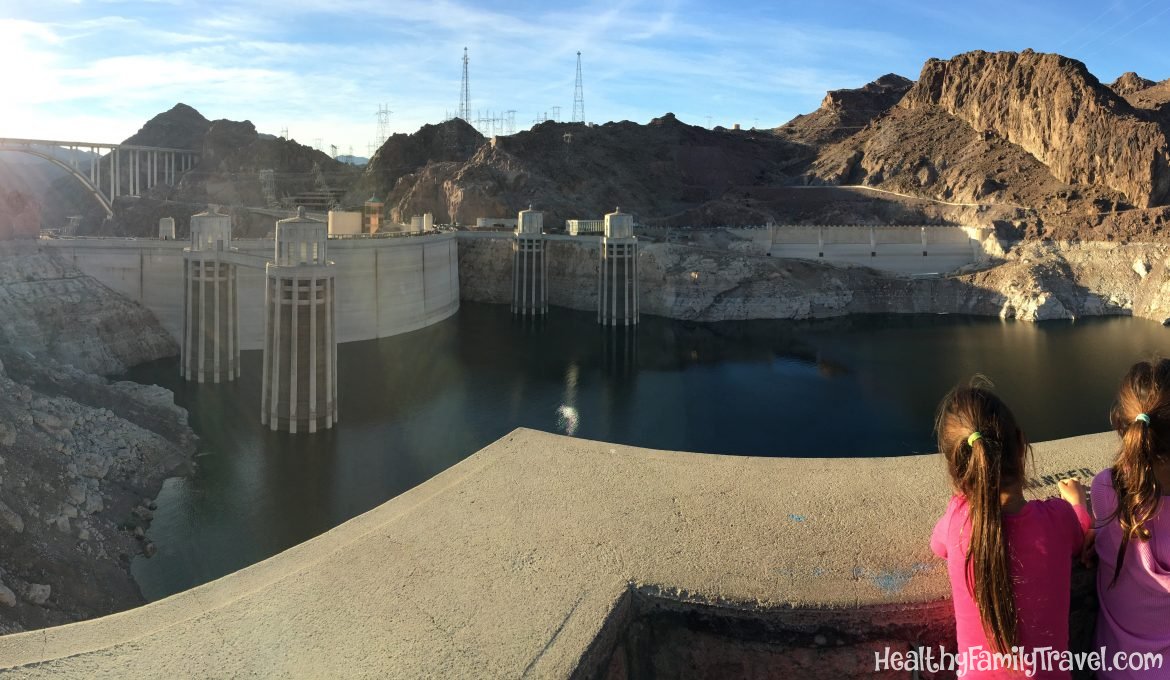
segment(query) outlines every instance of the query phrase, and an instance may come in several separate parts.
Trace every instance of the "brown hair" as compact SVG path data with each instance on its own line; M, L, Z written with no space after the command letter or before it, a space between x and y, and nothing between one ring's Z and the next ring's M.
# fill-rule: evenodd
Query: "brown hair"
M1132 366L1121 382L1116 400L1110 413L1111 424L1121 437L1121 445L1112 469L1113 486L1117 497L1117 509L1107 520L1118 519L1121 529L1121 540L1111 586L1115 584L1121 571L1127 548L1132 538L1147 542L1151 535L1145 524L1157 513L1163 491L1155 475L1154 464L1169 459L1167 451L1170 442L1170 360L1161 359L1154 362L1141 362ZM1148 423L1140 417L1141 413L1148 417Z
M1004 536L1001 506L1001 489L1021 480L1029 446L1010 409L989 389L990 383L977 376L968 387L957 387L945 396L939 407L935 427L940 452L944 455L955 488L967 500L971 530L970 542L965 564L968 586L977 605L985 634L994 651L1007 652L1018 642L1018 620L1009 566L1008 546Z

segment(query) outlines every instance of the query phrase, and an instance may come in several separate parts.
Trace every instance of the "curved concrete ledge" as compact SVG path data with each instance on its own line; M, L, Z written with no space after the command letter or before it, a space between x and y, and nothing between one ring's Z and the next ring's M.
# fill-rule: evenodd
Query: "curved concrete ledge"
M0 638L0 668L6 677L248 677L588 677L613 672L623 622L648 601L668 610L709 607L797 634L861 624L852 639L888 639L949 614L947 574L928 548L928 535L950 492L939 456L856 459L749 458L646 450L518 429L429 481L321 536L227 577L134 610L86 622ZM1116 439L1109 433L1037 444L1032 495L1052 496L1058 475L1089 474L1109 463Z

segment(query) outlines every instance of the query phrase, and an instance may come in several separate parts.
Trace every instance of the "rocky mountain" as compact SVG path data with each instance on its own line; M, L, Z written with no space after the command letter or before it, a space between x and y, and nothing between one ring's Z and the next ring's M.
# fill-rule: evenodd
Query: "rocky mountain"
M896 105L913 85L913 81L899 75L890 73L860 88L829 91L817 110L809 114L800 115L776 129L777 134L808 144L818 146L846 138L863 129L876 118L884 114Z
M436 125L426 124L413 134L397 133L388 138L369 161L361 178L347 197L347 204L356 205L373 196L383 199L395 186L402 177L417 172L429 163L467 162L487 140L471 125L459 118L454 118Z
M745 205L738 187L787 184L814 152L808 146L762 131L711 130L682 123L671 113L643 125L627 121L596 126L546 121L526 131L484 143L466 162L430 162L415 172L400 177L387 193L387 208L391 219L398 220L424 212L432 212L437 220L472 224L477 217L509 216L531 204L545 211L545 225L554 226L572 218L598 218L618 206L645 219L665 222L706 205L726 202L733 205L719 213L740 210L740 219L763 220L767 216Z
M139 131L122 142L126 144L183 149L198 149L202 147L204 137L207 133L212 123L194 108L182 103L178 103L168 111L158 114L145 123Z
M192 107L181 103L157 115L122 143L199 150L198 164L180 176L174 187L161 182L138 197L124 196L115 201L115 217L110 220L70 177L53 183L53 191L68 195L81 206L83 218L79 233L91 235L156 236L159 218L175 217L178 238L186 235L189 217L214 203L232 211L240 236L263 236L272 230L274 219L270 213L255 213L252 209L291 208L291 198L302 194L333 189L341 193L360 177L361 170L294 141L258 133L251 121L209 120ZM107 157L101 161L104 176L109 176L110 161ZM128 177L128 164L122 163L123 187Z
M860 88L829 91L818 110L798 117L769 132L706 130L685 124L668 114L645 125L626 122L593 127L547 122L524 132L482 143L467 157L434 149L435 132L426 128L412 136L396 136L371 163L360 186L387 201L388 216L395 221L429 210L440 222L509 215L531 204L545 210L552 227L569 217L597 217L619 204L647 223L695 226L759 223L793 218L817 222L838 218L927 220L982 219L1006 224L1021 235L1073 237L1160 233L1170 196L1170 86L1128 73L1106 88L1079 62L1061 55L973 52L927 61L917 82L890 73ZM825 202L822 213L792 209L790 186L860 185L895 192L872 199L872 216ZM931 202L931 207L907 205L916 199Z
M1136 73L1131 71L1123 74L1110 84L1109 88L1119 95L1124 96L1146 89L1155 84L1155 82L1140 76Z
M768 131L708 129L687 125L669 113L644 125L627 121L602 125L546 122L519 133L487 140L463 120L455 119L389 138L362 170L293 142L259 134L249 122L211 121L183 104L152 119L128 141L201 149L201 163L174 187L160 186L144 197L118 200L117 219L104 226L90 208L87 232L150 235L161 216L175 216L181 238L190 215L209 203L232 206L242 236L263 236L272 228L272 209L302 192L345 189L343 204L356 207L372 196L385 200L387 217L396 223L430 211L438 222L470 223L478 217L509 216L530 204L546 211L552 229L568 218L597 218L619 205L649 224L697 226L748 224L797 219L822 223L846 218L860 221L991 220L1027 235L1065 238L1158 235L1170 211L1170 81L1156 82L1128 72L1106 87L1075 59L1025 50L1021 53L976 51L926 62L916 82L891 73L859 88L831 90L816 110ZM790 187L858 185L894 193L868 196L869 214L861 203L797 200Z
M945 60L932 59L925 64L919 79L900 104L909 109L926 108L944 111L980 133L989 132L1010 142L1043 163L1058 180L1072 184L1098 186L1121 192L1137 208L1164 205L1170 197L1170 146L1165 131L1156 123L1138 114L1126 100L1099 82L1081 62L1053 54L974 51Z

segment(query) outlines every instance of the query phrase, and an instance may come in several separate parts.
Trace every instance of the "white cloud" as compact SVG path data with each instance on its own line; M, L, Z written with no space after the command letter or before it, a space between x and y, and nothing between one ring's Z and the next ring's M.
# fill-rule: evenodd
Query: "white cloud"
M128 16L130 5L87 6L70 14L59 4L41 20L0 21L0 49L0 56L23 64L18 74L7 68L0 82L25 124L36 122L38 131L56 120L64 136L84 117L87 133L129 135L148 118L182 100L210 116L254 120L262 130L275 133L285 124L300 141L318 138L362 154L375 133L375 111L382 101L390 105L394 131L412 131L426 122L435 122L457 107L463 45L470 47L472 109L499 112L514 109L519 126L560 105L562 120L571 114L576 51L583 51L586 107L589 120L646 120L670 110L701 124L709 114L715 123L750 122L771 126L816 106L826 89L858 86L880 74L868 66L906 48L905 42L879 32L836 29L756 17L712 16L678 0L662 2L589 3L572 8L530 13L494 11L456 0L418 1L336 0L326 5L308 0L242 0L226 6L161 3L147 14ZM850 45L851 58L841 59L842 45ZM102 115L118 122L98 126Z

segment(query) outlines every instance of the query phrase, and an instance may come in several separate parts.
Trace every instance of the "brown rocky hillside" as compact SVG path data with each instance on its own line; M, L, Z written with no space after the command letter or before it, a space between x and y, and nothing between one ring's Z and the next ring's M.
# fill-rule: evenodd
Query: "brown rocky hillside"
M932 59L925 64L919 79L900 104L912 110L924 107L941 110L963 121L977 132L991 132L1026 151L1050 169L1054 177L1067 183L1102 187L1123 193L1136 208L1163 205L1170 199L1170 145L1161 126L1138 113L1127 101L1099 82L1081 62L1054 54L975 51L961 54L947 61Z
M347 188L359 177L361 171L331 158L326 154L291 140L260 134L250 121L208 120L192 107L180 103L171 109L154 117L122 143L199 150L201 156L196 166L181 176L176 186L159 183L139 197L120 197L115 203L115 219L107 221L104 213L93 200L81 201L84 209L80 233L93 235L156 236L158 220L163 217L175 217L180 239L186 234L189 216L205 209L208 204L219 204L233 211L239 235L262 236L272 229L273 217L242 209L274 207L262 188L260 170L273 170L276 204L303 192L336 187ZM80 193L82 188L69 178L63 178L54 183L53 189L62 193ZM109 158L103 160L103 175L108 176ZM128 176L128 164L123 163L123 182Z
M424 212L432 212L437 220L471 223L478 217L510 216L531 204L546 211L545 224L554 227L571 218L598 218L618 206L649 222L724 201L742 185L782 185L792 181L816 152L811 147L762 131L711 130L682 123L671 113L643 125L627 121L596 126L549 122L484 145L466 162L431 163L388 188L387 206L391 219L401 219ZM728 223L722 214L713 216L715 225ZM762 220L763 214L746 217Z
M347 197L347 204L358 205L373 196L383 199L402 177L420 170L429 163L464 162L473 156L486 140L474 127L458 117L435 125L425 125L413 134L394 134L378 149L368 163L361 179Z
M830 90L817 110L769 131L709 129L688 125L669 113L644 125L627 121L598 126L548 122L516 134L488 140L459 118L389 138L362 173L299 144L259 134L249 122L210 121L184 104L152 119L129 141L201 149L203 161L175 187L158 186L148 197L118 201L118 219L101 229L91 219L90 233L151 234L160 216L176 216L182 235L188 216L208 203L264 207L273 200L262 191L259 170L275 170L276 202L304 190L346 188L344 203L355 207L371 196L386 200L387 217L397 222L430 211L438 222L472 223L477 217L509 217L530 204L546 212L546 226L556 229L568 218L596 218L620 205L645 223L694 227L762 223L769 220L899 222L950 220L993 222L1024 235L1069 238L1159 237L1170 211L1170 80L1158 82L1127 72L1107 87L1074 58L1025 52L976 52L927 61L917 82L891 73L859 88ZM272 215L236 209L241 235L261 236L271 229ZM818 187L859 185L892 193L852 194Z
M800 115L776 129L777 133L790 139L817 146L841 140L854 134L898 104L898 103L915 82L896 74L887 74L860 88L829 91L817 110L809 114Z

